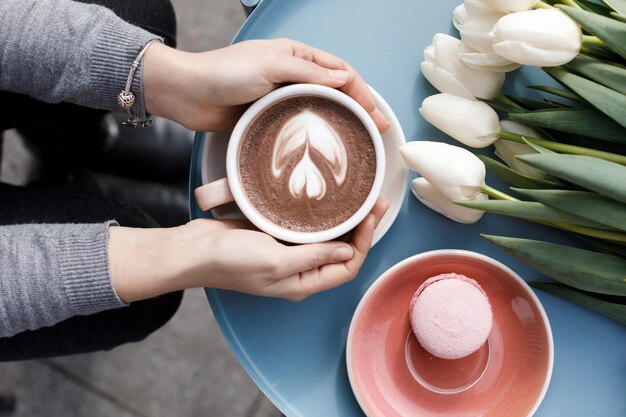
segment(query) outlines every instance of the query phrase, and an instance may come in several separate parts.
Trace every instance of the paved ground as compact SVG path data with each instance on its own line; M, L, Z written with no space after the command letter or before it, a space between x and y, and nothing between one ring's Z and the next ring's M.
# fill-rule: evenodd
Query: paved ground
M224 416L229 417L274 417L280 414L255 386L231 353L216 324L201 290L186 291L181 309L170 323L141 343L126 345L108 352L53 359L0 364L0 392L12 392L18 397L18 409L10 416L21 417L172 417ZM198 51L227 45L245 19L238 0L174 0L179 23L179 47L186 50ZM2 177L3 181L18 183L27 181L27 176L19 167L29 164L30 158L15 135L8 134L6 140Z

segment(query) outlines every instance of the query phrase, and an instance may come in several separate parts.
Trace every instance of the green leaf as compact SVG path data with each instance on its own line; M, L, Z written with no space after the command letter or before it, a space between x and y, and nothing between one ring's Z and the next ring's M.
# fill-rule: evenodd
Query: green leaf
M513 106L509 104L494 100L486 99L482 99L480 100L487 104L495 110L507 113L521 112L525 112L526 109Z
M626 166L596 158L578 155L555 154L518 155L519 159L552 175L614 199L626 204Z
M514 191L523 196L539 202L556 209L564 211L622 231L626 231L626 205L614 200L599 194L583 191L561 190L528 190L513 188ZM571 223L564 219L563 221Z
M609 63L584 54L580 54L566 65L570 68L592 80L623 94L626 94L626 68L620 65Z
M604 3L617 12L623 15L626 15L626 0L602 0L603 2Z
M584 9L592 12L598 14L609 17L612 9L601 4L586 0L576 0L577 3L581 5Z
M528 88L548 93L574 101L582 103L586 103L581 97L569 90L565 90L549 86L532 85L527 87Z
M497 236L481 235L486 239L521 261L528 264L544 274L570 286L583 290L612 295L626 296L626 260L615 256L556 244L532 240Z
M548 189L559 188L563 186L560 182L544 179L535 178L518 173L507 166L493 159L486 156L477 154L476 156L484 163L487 170L512 185L523 188L538 189Z
M508 95L505 96L512 100L516 103L528 110L558 109L564 106L558 104L554 104L541 100L530 99L523 97ZM519 112L519 110L516 112L515 113Z
M605 240L579 235L575 235L580 239L590 245L597 249L606 253L612 254L626 259L626 246L619 245Z
M488 200L480 201L475 201L459 200L454 202L462 206L500 215L508 216L530 220L538 220L546 222L574 224L592 228L607 229L607 226L595 222L548 206L539 202L529 201Z
M578 23L588 32L596 36L600 39L614 52L626 58L626 23L625 23L584 10L562 5L556 5ZM623 0L608 0L617 2Z
M592 138L617 143L626 144L626 129L602 113L592 109L556 109L552 110L534 111L526 113L512 113L508 116L513 120L522 123L554 130L582 135Z
M559 284L555 284L543 282L531 282L530 285L535 288L552 294L567 300L617 321L626 325L626 305L602 300L578 291L569 287Z
M578 75L568 72L561 68L556 67L554 68L543 68L546 72L560 82L573 90L601 112L605 114L624 127L626 127L626 96L600 84L582 77Z

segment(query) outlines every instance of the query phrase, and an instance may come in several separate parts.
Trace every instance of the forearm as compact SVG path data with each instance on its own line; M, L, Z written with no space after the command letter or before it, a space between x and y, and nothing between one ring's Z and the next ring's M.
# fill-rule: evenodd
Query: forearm
M1 0L0 5L0 89L29 95L47 102L70 102L90 107L111 110L117 110L116 95L124 87L131 63L145 44L156 36L142 29L127 23L104 7L74 2L69 0ZM145 115L141 81L142 71L141 66L137 72L131 89L138 98L133 110L140 116Z
M107 246L109 223L97 224L34 224L0 227L0 337L7 337L23 331L52 325L75 315L85 315L108 309L125 306L111 286L108 267Z

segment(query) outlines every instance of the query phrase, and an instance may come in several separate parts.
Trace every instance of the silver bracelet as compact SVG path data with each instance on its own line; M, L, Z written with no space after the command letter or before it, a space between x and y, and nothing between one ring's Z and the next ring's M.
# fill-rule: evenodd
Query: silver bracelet
M135 102L135 97L134 93L130 91L130 89L135 73L135 72L148 48L155 42L163 43L162 39L153 39L147 43L139 53L131 65L125 88L118 94L117 99L118 103L123 110L126 110L128 116L127 120L123 123L124 126L131 127L150 127L152 124L152 117L147 113L145 119L136 116L131 109Z

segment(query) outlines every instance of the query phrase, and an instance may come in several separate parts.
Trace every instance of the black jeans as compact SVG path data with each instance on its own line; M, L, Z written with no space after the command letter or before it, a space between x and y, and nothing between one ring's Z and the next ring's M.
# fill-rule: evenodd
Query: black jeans
M142 340L169 320L177 310L182 298L182 292L176 292L152 299L133 303L127 307L106 311L92 315L72 317L51 327L21 333L9 338L0 338L0 361L10 361L75 354L110 349L125 343ZM88 191L72 188L43 189L34 187L23 188L0 184L0 225L31 223L90 223L116 219L122 226L137 227L158 227L157 223L142 211L131 204L113 201L93 195ZM33 140L59 138L68 149L97 141L99 125L105 112L66 103L54 104L44 103L23 95L12 93L0 92L0 104L4 110L0 116L0 135L4 129L17 127ZM100 4L109 8L124 19L164 38L169 46L175 46L176 22L173 8L169 0L78 0L83 2Z

